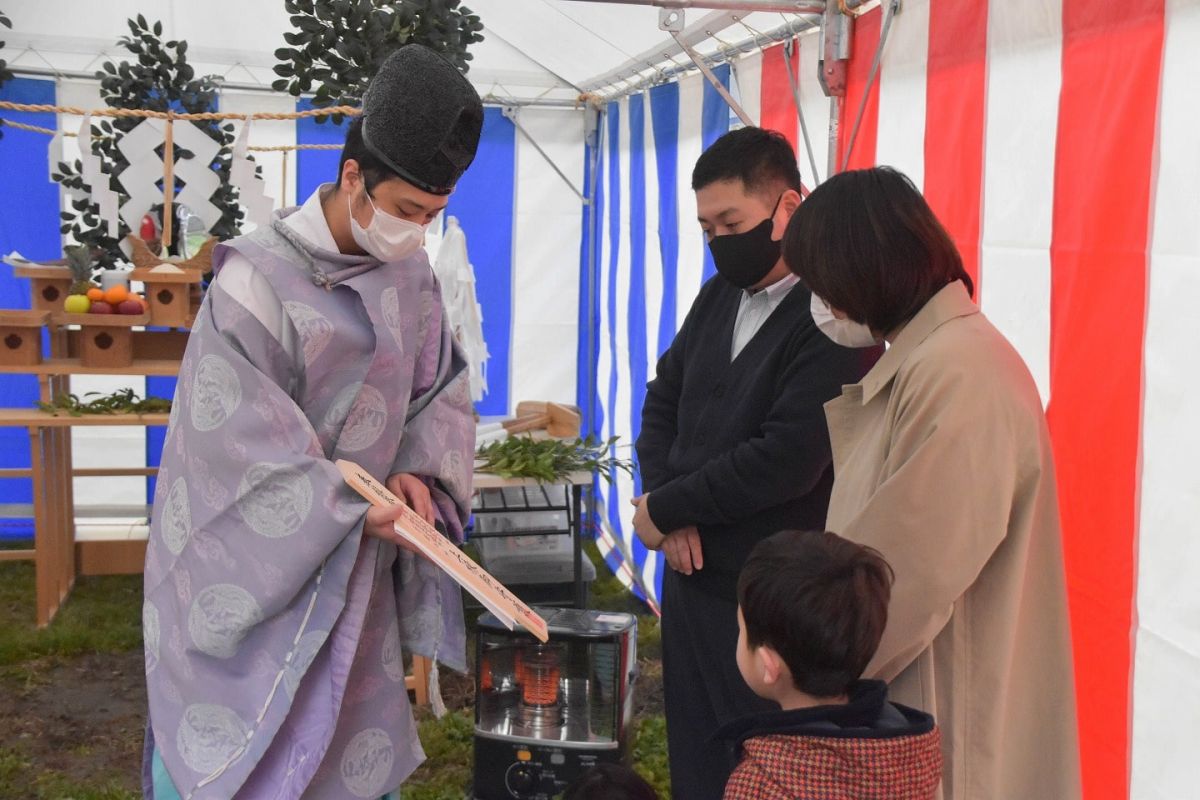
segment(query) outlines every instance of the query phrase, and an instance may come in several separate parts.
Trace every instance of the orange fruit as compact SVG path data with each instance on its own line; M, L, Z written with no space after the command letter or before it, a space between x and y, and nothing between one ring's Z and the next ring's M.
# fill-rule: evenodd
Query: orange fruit
M104 290L103 290L98 287L89 288L86 295L90 301L103 301L105 296Z
M109 288L104 293L104 301L112 305L117 305L130 297L127 287L118 284Z

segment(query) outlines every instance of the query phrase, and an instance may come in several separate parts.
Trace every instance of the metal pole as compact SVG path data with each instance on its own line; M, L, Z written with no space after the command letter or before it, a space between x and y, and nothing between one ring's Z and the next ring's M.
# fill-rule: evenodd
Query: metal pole
M839 135L840 115L844 97L838 96L829 97L830 107L828 131L827 177L831 177L838 173L838 162L837 155Z
M596 264L598 223L596 198L597 188L603 176L599 174L606 116L606 110L590 107L586 112L588 121L595 120L595 126L589 172L591 178L588 188L588 221L587 284L585 288L587 303L587 364L586 398L584 406L587 410L588 436L593 433L596 417L597 374L598 363L592 360L597 348L597 299L595 291L597 263ZM588 519L597 519L594 484L587 491ZM578 534L582 535L583 517L577 521L580 526Z
M673 9L684 9L693 8L722 10L775 12L786 13L823 13L828 3L815 0L749 0L574 0L578 2L601 2L619 4L650 6Z
M791 39L784 46L784 59L788 78L799 120L800 127L812 172L813 183L814 187L820 183L820 179L810 138L803 111L799 86L792 68L791 57L797 40Z
M645 58L616 71L606 74L586 83L583 88L604 102L609 102L658 84L668 82L689 71L692 67L674 60L675 48L682 52L678 45L671 45L672 49L665 50L659 49L652 54L644 54ZM727 62L736 56L776 44L782 44L788 39L818 27L810 17L797 18L779 28L739 41L708 56L705 61L711 66ZM671 65L654 71L651 75L629 82L630 78L649 69L647 60L652 57L674 61ZM619 90L606 93L605 89L610 89L619 83L624 84ZM685 32L680 34L689 44L693 43Z
M754 126L754 122L734 99L728 90L708 66L703 57L682 41L678 33L673 33L672 35L718 93L726 103L737 115L745 126Z
M827 177L831 177L838 172L838 148L840 111L846 91L846 84L851 45L852 19L841 13L836 5L831 4L823 16L821 26L821 53L819 78L823 89L830 98L830 108L828 134Z
M844 170L848 167L871 92L877 78L882 56L894 16L899 12L900 0L890 0L885 11L878 45L875 52L868 77L850 135L846 152L840 169Z
M590 202L579 189L521 124L518 119L518 107L505 107L502 112L503 116L510 120L514 126L530 143L556 173L580 199L585 205Z

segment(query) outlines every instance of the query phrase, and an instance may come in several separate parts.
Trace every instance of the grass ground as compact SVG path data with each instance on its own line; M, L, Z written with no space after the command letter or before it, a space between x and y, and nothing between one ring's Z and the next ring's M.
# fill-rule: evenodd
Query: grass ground
M39 631L33 626L33 564L0 562L0 800L131 800L140 797L139 782L145 703L140 624L142 586L140 576L80 578L70 598L51 626ZM638 683L634 765L664 797L669 797L665 736L661 694L661 651L657 621L600 565L595 549L588 549L600 576L592 587L591 607L639 613L639 659L642 675ZM443 674L443 688L450 713L438 720L424 708L417 713L427 761L403 788L403 800L459 800L470 781L473 731L471 678Z

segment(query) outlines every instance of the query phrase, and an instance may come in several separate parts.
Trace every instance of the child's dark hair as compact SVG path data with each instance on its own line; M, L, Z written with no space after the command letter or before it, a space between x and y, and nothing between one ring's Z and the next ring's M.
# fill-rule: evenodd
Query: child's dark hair
M730 132L720 137L700 156L693 170L692 189L696 191L719 181L740 180L748 194L768 194L774 196L787 189L800 191L801 180L794 149L788 140L780 133L755 127L744 127Z
M752 551L741 572L738 583L738 597L749 647L767 645L777 651L789 668L796 688L814 697L835 697L844 693L860 677L876 651L886 624L893 573L885 559L876 551L827 532L782 531L760 542Z
M600 763L580 775L566 790L562 796L563 800L658 800L658 796L654 789L634 770L622 764L612 763Z

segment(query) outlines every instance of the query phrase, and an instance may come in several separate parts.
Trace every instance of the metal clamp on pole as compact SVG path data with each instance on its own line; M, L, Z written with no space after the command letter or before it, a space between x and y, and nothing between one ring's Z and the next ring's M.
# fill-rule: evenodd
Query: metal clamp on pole
M824 13L821 26L819 76L823 91L830 99L830 108L828 132L828 151L826 175L831 176L838 172L839 115L846 92L847 79L852 37L852 18L841 13L836 4L829 3Z
M725 86L715 75L702 55L697 52L682 38L681 33L684 28L684 11L664 8L659 10L659 25L660 29L670 33L678 45L689 57L730 108L735 112L744 125L754 127L755 123L734 99Z

